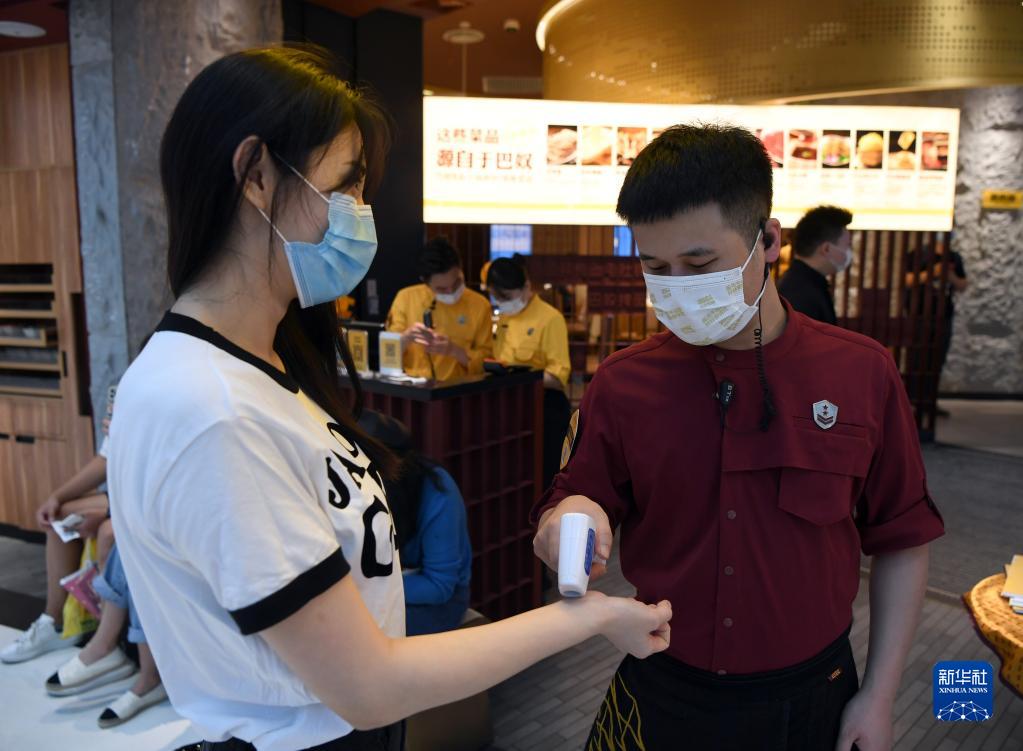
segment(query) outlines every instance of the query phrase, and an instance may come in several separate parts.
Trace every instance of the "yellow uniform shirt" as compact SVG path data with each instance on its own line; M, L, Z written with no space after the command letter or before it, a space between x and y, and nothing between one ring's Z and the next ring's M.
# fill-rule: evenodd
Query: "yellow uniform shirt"
M501 316L498 323L495 347L495 358L501 362L510 365L525 365L550 373L567 387L571 369L569 354L567 327L564 317L560 312L534 294L526 307L519 313L513 316Z
M428 355L423 345L411 343L405 349L403 365L406 373L413 376L430 378L434 373L437 380L446 380L465 375L483 373L483 360L492 354L492 309L488 300L477 292L466 289L459 301L451 306L437 301L432 311L433 329L449 337L452 342L466 350L470 361L467 369L454 358L442 355ZM388 315L387 331L402 333L415 323L423 321L424 314L435 300L435 295L425 283L401 289L395 298ZM433 372L431 372L431 357L433 362Z

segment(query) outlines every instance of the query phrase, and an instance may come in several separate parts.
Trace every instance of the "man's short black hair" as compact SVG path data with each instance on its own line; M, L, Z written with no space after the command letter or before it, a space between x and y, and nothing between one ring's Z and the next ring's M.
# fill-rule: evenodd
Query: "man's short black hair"
M853 216L850 212L842 208L833 206L819 206L808 211L799 221L794 230L792 238L792 249L797 257L810 257L823 242L838 242L845 228L851 223Z
M427 242L420 255L417 268L420 278L427 282L432 275L445 273L455 267L461 267L461 260L458 252L445 236L438 236Z
M761 141L749 131L739 127L712 124L696 125L680 124L667 129L642 150L629 169L618 199L617 212L629 225L648 223L671 218L680 213L713 203L719 206L727 224L752 242L763 222L770 216L773 194L771 161Z

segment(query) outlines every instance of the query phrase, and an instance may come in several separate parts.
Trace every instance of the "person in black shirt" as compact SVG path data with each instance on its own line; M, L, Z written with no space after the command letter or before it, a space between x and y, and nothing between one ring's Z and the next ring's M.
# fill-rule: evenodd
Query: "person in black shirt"
M964 291L969 285L962 257L957 252L949 250L947 259L944 250L927 245L919 249L914 248L907 251L904 257L905 269L904 310L908 316L925 316L932 319L927 327L921 326L916 341L917 346L910 350L910 373L918 373L924 363L921 347L926 348L930 342L937 342L936 360L933 364L935 389L939 383L950 346L955 308L955 295ZM920 389L918 378L910 377L907 385L911 398L916 398ZM938 406L936 412L938 416L949 417L948 411ZM939 309L944 306L944 322L939 322ZM927 295L924 288L929 285L934 289L932 295ZM944 275L941 266L949 263L949 268Z
M796 310L824 323L836 325L837 320L830 288L826 277L843 271L850 265L852 257L851 236L847 227L852 220L852 214L844 209L832 206L821 206L810 210L800 219L793 233L792 248L794 256L791 266L778 283L778 291Z

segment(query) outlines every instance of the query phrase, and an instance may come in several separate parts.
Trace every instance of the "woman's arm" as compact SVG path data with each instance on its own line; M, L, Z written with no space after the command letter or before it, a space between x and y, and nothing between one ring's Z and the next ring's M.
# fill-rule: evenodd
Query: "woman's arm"
M59 516L61 506L69 501L79 498L92 491L105 481L106 477L107 459L100 455L95 456L74 475L54 491L38 508L36 514L37 521L41 527L47 526Z
M62 503L82 496L94 490L106 480L107 461L105 457L96 455L74 475L51 494Z
M264 639L320 700L359 730L383 726L435 706L446 704L479 693L538 661L597 634L603 634L618 648L642 658L667 648L670 636L671 604L646 605L627 598L611 598L594 591L575 601L563 601L488 625L404 639L390 639L380 631L363 602L351 576L347 576L290 617L260 633Z

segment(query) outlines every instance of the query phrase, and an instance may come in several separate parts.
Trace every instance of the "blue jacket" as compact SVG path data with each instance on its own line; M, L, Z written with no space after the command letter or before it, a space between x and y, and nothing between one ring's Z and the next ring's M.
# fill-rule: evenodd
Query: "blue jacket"
M400 551L402 568L419 570L407 572L404 576L405 601L407 605L435 605L444 603L451 599L457 586L468 586L471 573L472 554L463 499L453 478L439 466L435 473L443 489L438 490L431 477L424 478L416 534L403 545Z

